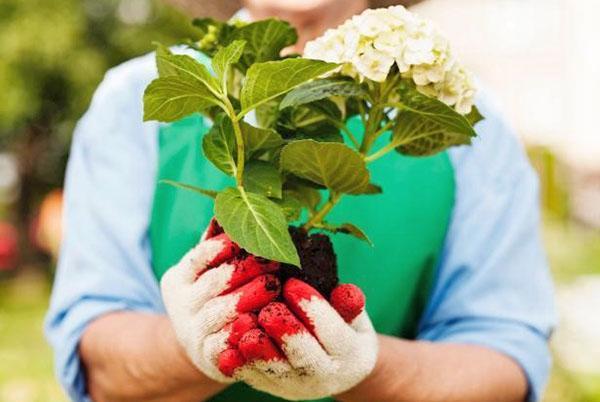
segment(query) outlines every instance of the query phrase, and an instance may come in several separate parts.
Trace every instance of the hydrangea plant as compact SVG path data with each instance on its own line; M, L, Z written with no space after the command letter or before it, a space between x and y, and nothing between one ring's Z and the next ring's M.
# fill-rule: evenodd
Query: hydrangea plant
M282 50L297 41L296 32L288 23L275 19L246 23L202 19L193 21L202 34L200 40L187 44L211 57L211 71L192 57L175 54L160 44L155 52L159 77L150 83L144 94L144 119L172 122L194 113L201 113L213 121L212 129L203 137L202 153L222 172L235 178L236 185L222 190L199 188L183 183L168 182L213 198L215 218L230 238L251 254L300 267L300 260L287 226L298 222L305 232L319 231L348 234L369 242L367 234L350 222L329 222L326 216L344 196L366 196L384 191L370 179L369 164L391 152L414 156L433 155L452 146L469 144L476 134L473 125L482 118L473 104L475 90L469 74L453 56L447 42L430 22L410 13L402 5L384 9L368 10L306 45L304 56L282 56ZM360 119L364 127L364 135L358 136L347 127L350 118ZM380 136L388 139L383 147L374 146Z

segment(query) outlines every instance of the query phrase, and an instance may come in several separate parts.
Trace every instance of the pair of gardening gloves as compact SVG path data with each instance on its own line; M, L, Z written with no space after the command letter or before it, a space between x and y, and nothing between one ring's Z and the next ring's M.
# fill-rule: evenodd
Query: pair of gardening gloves
M208 377L222 383L242 381L259 390L288 400L316 399L342 393L362 381L373 369L377 356L377 337L370 320L364 308L365 299L361 290L353 285L341 285L334 289L329 302L315 289L301 280L290 278L283 286L274 274L279 268L279 263L244 254L213 220L199 243L165 274L161 281L163 299L178 339L194 364Z

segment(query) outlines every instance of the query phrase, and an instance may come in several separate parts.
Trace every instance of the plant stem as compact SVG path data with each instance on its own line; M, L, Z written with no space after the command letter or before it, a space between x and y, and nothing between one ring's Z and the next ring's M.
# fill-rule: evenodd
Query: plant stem
M365 162L369 163L374 161L382 157L395 149L397 145L392 142L391 142L379 150L372 154L366 157L365 158Z
M381 124L382 112L381 107L377 105L373 105L369 114L362 143L360 149L360 153L366 155L370 149L375 139L375 135L379 130Z
M303 229L308 232L309 230L313 228L321 225L323 220L325 217L339 201L342 195L341 193L334 192L330 192L329 200L323 205L321 209L317 211L317 212L308 222L303 225Z
M232 122L232 124L236 141L236 148L237 156L235 176L236 180L236 185L241 188L243 185L243 178L245 159L245 148L243 136L240 125L239 120L231 103L228 98L224 98L227 113Z
M388 121L385 125L382 126L379 130L375 132L372 136L376 139L382 134L388 130L390 129L393 124L393 122L392 121Z
M347 127L346 125L330 117L329 121L333 124L339 129L343 131L349 138L353 144L357 149L360 147L360 144L356 138L352 133Z

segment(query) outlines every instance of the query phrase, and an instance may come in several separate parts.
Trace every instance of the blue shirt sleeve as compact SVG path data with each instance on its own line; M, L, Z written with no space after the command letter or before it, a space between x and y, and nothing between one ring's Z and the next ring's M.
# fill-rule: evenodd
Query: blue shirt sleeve
M79 340L87 324L100 315L117 310L163 311L159 289L151 270L148 228L156 171L157 125L152 123L142 123L142 95L145 86L155 74L152 55L126 63L108 72L93 99L89 109L76 128L66 177L64 219L65 230L52 297L45 325L46 335L54 349L57 376L73 401L88 401L78 352Z
M475 344L488 347L510 356L521 366L529 382L529 401L539 401L549 373L551 361L547 342L555 322L552 284L540 239L540 221L537 178L513 132L487 99L480 99L479 106L486 119L476 126L478 134L471 147L461 147L450 150L450 155L455 169L456 195L452 218L439 267L437 280L428 306L421 322L419 338L430 341Z

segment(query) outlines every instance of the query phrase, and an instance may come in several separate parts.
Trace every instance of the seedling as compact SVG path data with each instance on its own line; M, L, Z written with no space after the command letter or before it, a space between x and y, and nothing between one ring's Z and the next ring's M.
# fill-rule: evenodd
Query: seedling
M187 44L212 58L212 71L190 56L173 54L168 48L158 44L156 58L159 75L147 88L144 95L144 119L171 123L195 112L212 119L213 125L202 141L203 155L225 174L235 178L235 185L221 190L194 187L184 183L169 183L214 198L214 215L224 231L245 250L257 256L306 269L310 264L303 250L313 244L324 253L331 253L334 269L335 259L328 237L313 232L343 233L368 242L368 235L351 222L331 222L326 218L342 197L378 194L384 191L370 177L369 164L393 151L410 156L432 155L453 146L468 144L476 134L472 126L483 117L471 103L474 92L467 74L451 56L446 42L429 25L401 7L368 11L307 45L305 56L282 56L282 50L296 42L297 34L287 22L271 19L245 24L202 19L194 22L201 32L201 40ZM352 132L347 124L350 119L360 119L365 133ZM374 147L379 137L388 138L385 146ZM289 227L292 223L299 226L290 232Z

